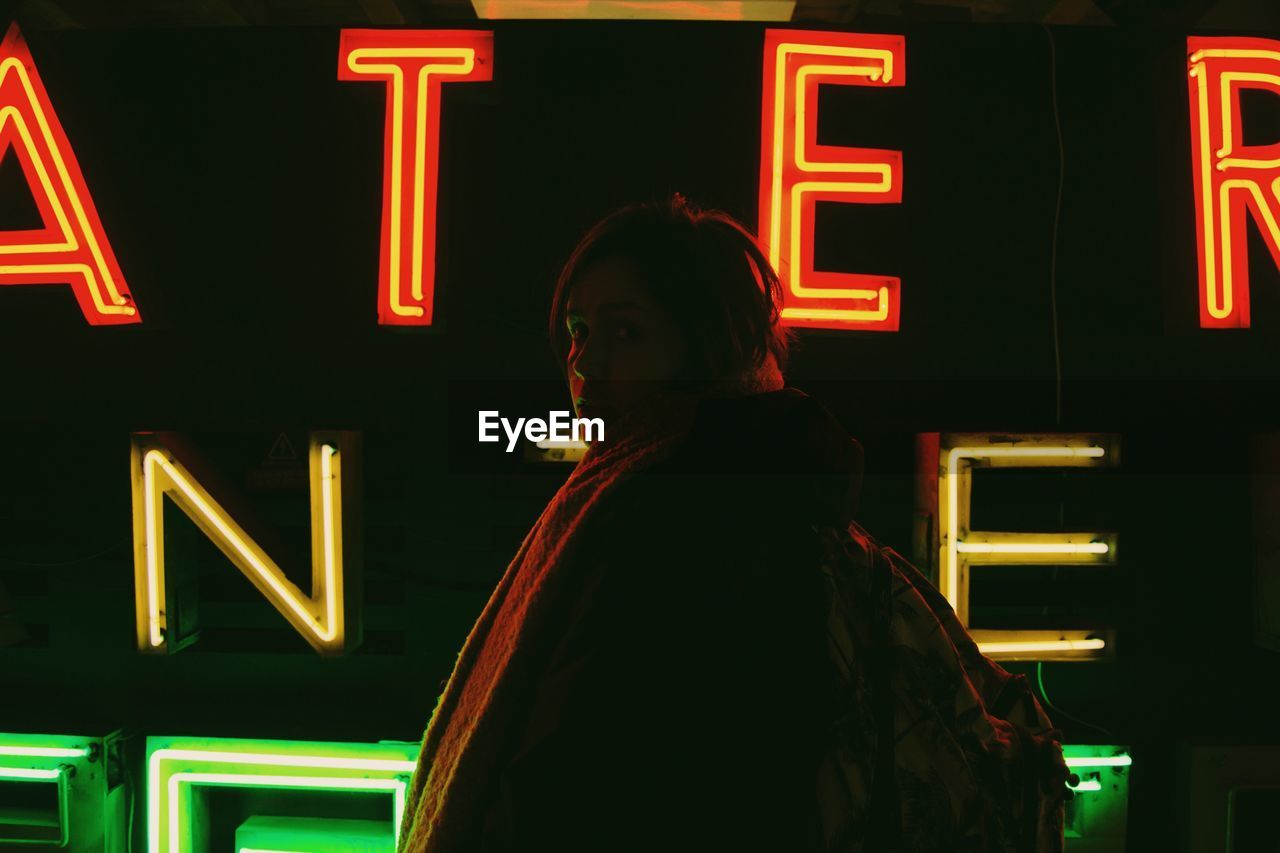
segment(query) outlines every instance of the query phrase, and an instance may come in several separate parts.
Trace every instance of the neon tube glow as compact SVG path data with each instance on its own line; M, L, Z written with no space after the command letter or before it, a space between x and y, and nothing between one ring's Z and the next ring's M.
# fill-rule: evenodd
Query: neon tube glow
M1110 756L1066 757L1065 762L1068 767L1127 767L1132 765L1132 757L1127 755Z
M416 766L417 744L367 744L209 739L148 738L147 775L148 853L176 853L191 850L190 821L182 786L211 785L239 787L361 791L381 791L392 795L392 830L397 836L404 811L408 783Z
M84 758L90 754L89 748L31 747L15 746L0 744L0 756L52 758Z
M1280 143L1243 145L1244 130L1240 110L1240 91L1246 87L1280 95L1280 41L1256 38L1192 37L1187 40L1187 76L1198 264L1200 326L1207 328L1246 328L1250 326L1250 301L1245 214L1251 214L1276 264L1280 263Z
M965 627L969 625L969 566L973 564L1077 564L1083 566L1104 566L1115 561L1116 536L1100 532L1062 533L1018 533L969 530L972 467L1028 467L1097 466L1114 464L1107 447L1088 436L1021 436L969 434L941 436L939 447L938 517L941 536L939 555L939 586ZM1012 631L977 629L969 631L984 654L1001 659L1043 659L1088 657L1106 652L1108 642L1095 631Z
M433 316L441 89L444 82L468 82L492 80L492 33L474 30L375 30L343 29L340 34L338 80L383 82L386 86L383 200L378 291L378 319L384 325L431 325Z
M0 284L69 284L85 319L92 325L134 324L142 320L121 272L79 166L22 35L16 24L10 26L0 48L0 157L11 147L23 169L28 187L44 226L35 230L0 231Z
M897 331L899 320L898 277L814 270L815 203L820 200L895 204L901 202L902 152L893 150L826 146L817 144L817 96L818 85L905 86L905 41L903 37L820 31L767 30L764 49L760 189L760 239L784 284L783 323L790 326Z
M137 640L140 651L167 652L163 521L162 500L167 494L320 654L340 654L345 650L344 551L342 544L342 436L313 434L309 451L312 536L312 594L303 593L187 469L157 433L138 433L133 436L132 463Z
M40 769L22 768L0 767L0 778L57 781L65 771L57 769Z

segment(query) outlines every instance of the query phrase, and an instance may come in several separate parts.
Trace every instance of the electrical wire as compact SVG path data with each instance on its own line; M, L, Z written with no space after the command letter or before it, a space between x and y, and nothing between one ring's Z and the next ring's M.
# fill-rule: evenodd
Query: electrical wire
M135 782L131 771L126 766L125 771L125 775L127 791L127 805L128 811L126 853L133 853L134 841L134 821L136 806L136 797Z
M1102 733L1110 739L1114 739L1113 733L1107 729L1074 716L1055 705L1049 698L1045 690L1043 678L1044 661L1038 661L1036 670L1038 687L1042 698L1049 709L1059 716L1073 721L1088 728Z
M1056 275L1058 242L1065 172L1065 155L1058 98L1056 68L1057 64L1056 45L1051 28L1047 24L1041 23L1049 44L1051 104L1057 144L1058 162L1058 176L1054 212L1049 276L1054 356L1055 398L1055 425L1060 428L1062 423L1062 376ZM1040 694L1047 706L1059 716L1104 734L1109 738L1113 737L1109 730L1070 714L1052 703L1045 690L1043 673L1044 662L1039 660L1035 671Z
M1055 423L1060 426L1062 417L1062 378L1056 279L1058 236L1065 176L1065 156L1057 95L1056 60L1056 47L1053 35L1048 25L1041 23L1049 41L1052 110L1056 135L1059 165L1051 245L1051 253L1049 274L1054 354L1055 386Z

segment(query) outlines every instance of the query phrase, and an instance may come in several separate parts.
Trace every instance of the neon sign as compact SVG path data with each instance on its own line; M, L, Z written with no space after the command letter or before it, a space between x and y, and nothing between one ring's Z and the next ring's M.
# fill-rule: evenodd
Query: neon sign
M166 583L163 498L168 495L288 621L322 655L342 655L359 635L359 590L359 554L343 542L343 517L356 510L350 491L343 491L344 470L354 467L358 436L350 432L312 433L309 451L312 548L312 593L303 592L237 522L191 471L179 436L165 433L134 433L131 454L137 646L142 652L163 653L179 650L169 636L170 618L178 609Z
M198 830L206 810L199 798L211 788L236 789L260 794L269 791L326 796L385 796L386 819L378 820L307 817L313 810L304 806L301 815L289 816L285 800L270 800L272 815L248 817L236 831L236 848L242 853L255 851L393 849L404 817L408 788L416 769L420 743L386 740L375 743L162 736L146 737L144 783L138 792L144 796L146 848L150 853L193 853L207 848ZM132 803L124 803L125 785L108 782L108 763L120 767L126 759L119 731L103 737L92 738L39 734L0 733L0 781L57 785L65 795L58 798L58 826L38 825L49 834L21 838L7 833L21 823L9 822L1 841L86 849L123 849L130 841ZM1087 793L1104 789L1094 781L1101 776L1127 772L1133 760L1119 747L1065 745L1066 764L1083 778L1075 790ZM1106 794L1123 808L1125 793L1108 786ZM1090 820L1087 835L1113 827Z
M375 744L226 739L190 739L147 737L147 824L149 853L185 853L197 849L192 838L192 789L204 786L360 793L381 792L391 796L387 839L397 838L404 811L408 784L416 767L417 744L385 742Z
M817 143L817 93L819 84L895 87L905 86L905 39L901 36L769 29L765 36L759 200L760 237L784 285L783 324L792 326L897 331L899 324L899 281L897 277L814 270L815 205L817 201L894 204L902 202L902 152L893 150L825 146Z
M340 36L338 79L385 82L386 94L383 195L378 292L378 323L386 325L430 325L433 319L441 83L492 80L492 32L462 30L412 31L342 29Z
M759 237L784 283L783 324L847 330L897 331L900 323L900 281L897 276L814 269L816 203L897 204L902 202L903 154L900 150L819 145L817 96L823 84L885 88L906 86L904 36L768 28L764 33L758 197ZM435 312L439 147L443 84L493 80L493 32L477 30L342 30L339 36L337 79L381 83L385 90L384 151L377 302L379 325L431 326ZM1280 94L1280 40L1236 37L1189 37L1186 43L1200 326L1208 328L1248 328L1251 323L1246 221L1253 218L1276 264L1280 267L1280 143L1246 145L1240 102L1243 89ZM39 227L0 231L0 285L69 285L86 321L93 325L137 324L142 321L75 156L20 30L13 24L0 44L0 158L13 151L40 219Z
M1134 761L1125 746L1065 744L1063 748L1065 765L1080 778L1079 784L1066 786L1076 793L1066 811L1065 837L1069 846L1090 844L1122 850L1127 833L1129 789L1129 776Z
M0 849L19 849L28 846L44 849L98 850L123 848L122 826L113 818L124 814L125 788L112 778L111 765L122 759L122 739L120 731L97 737L0 732L0 788L46 789L50 795L36 798L30 808L6 808L0 822ZM6 790L5 805L12 804Z
M937 550L938 586L983 654L993 659L1021 660L1082 659L1102 656L1110 651L1109 632L1073 630L1017 630L969 629L970 566L981 564L1102 566L1115 563L1117 535L1103 532L1055 533L978 531L969 528L973 467L1096 467L1117 465L1118 445L1117 436L948 434L920 435L922 464L935 466L925 473L925 488L933 491L928 504L936 503L935 543Z
M1250 312L1245 210L1251 214L1278 266L1280 259L1280 144L1244 145L1240 106L1240 89L1253 88L1280 95L1280 41L1254 38L1216 38L1188 37L1188 79L1199 279L1199 311L1201 328L1250 327Z
M70 145L41 80L29 50L17 26L11 25L0 47L0 159L12 148L19 162L43 224L37 229L0 231L0 284L69 284L86 321L96 326L141 323L141 317L125 282Z

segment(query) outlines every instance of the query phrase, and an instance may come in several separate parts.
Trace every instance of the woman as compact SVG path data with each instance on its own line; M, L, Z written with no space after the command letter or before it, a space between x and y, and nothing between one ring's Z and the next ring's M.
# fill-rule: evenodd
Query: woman
M668 203L630 206L603 219L582 240L559 275L549 329L578 415L603 419L605 438L593 444L534 525L470 634L429 723L407 804L399 849L408 851L997 850L1061 848L1062 762L1049 723L1031 697L1021 726L986 714L981 702L1018 683L977 653L946 607L916 589L914 570L851 523L861 472L861 449L823 407L782 381L791 337L779 323L781 284L754 238L726 214L700 211L677 194ZM906 649L930 666L888 664ZM937 629L919 643L909 630L926 622ZM889 616L904 609L922 616L909 622Z

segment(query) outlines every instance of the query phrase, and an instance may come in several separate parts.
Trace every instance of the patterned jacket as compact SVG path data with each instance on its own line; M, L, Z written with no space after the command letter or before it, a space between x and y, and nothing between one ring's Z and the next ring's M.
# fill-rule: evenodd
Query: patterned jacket
M680 451L622 486L591 524L578 555L580 579L555 618L560 631L503 759L503 769L486 793L483 826L470 850L485 853L524 851L811 851L927 853L971 851L1060 851L1062 804L1036 786L1040 768L1060 754L1049 723L1023 683L977 653L942 597L904 560L852 522L861 476L861 448L826 409L799 390L784 391L706 402Z

